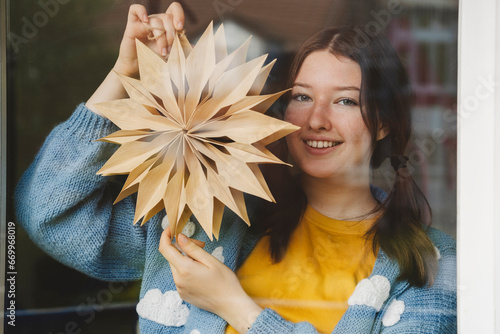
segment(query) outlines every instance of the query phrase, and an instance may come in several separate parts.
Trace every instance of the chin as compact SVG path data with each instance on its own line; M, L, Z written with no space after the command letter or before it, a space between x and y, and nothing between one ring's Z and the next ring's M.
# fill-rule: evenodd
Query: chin
M319 165L314 166L308 165L303 168L299 165L300 169L304 174L314 178L325 179L333 177L337 174L341 173L335 169L337 168L332 168L332 166L327 167L317 166Z

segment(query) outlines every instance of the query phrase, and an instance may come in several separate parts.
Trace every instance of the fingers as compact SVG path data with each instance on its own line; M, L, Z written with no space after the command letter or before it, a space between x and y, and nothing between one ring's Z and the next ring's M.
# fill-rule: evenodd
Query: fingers
M171 242L171 233L170 228L166 228L162 234L160 239L159 250L164 257L175 267L181 265L188 258L180 253L178 249ZM201 253L208 254L202 249L205 245L205 243L201 241L193 239L188 238L182 234L180 234L177 239L178 239L178 243L181 248L187 255L193 259L198 260L190 255L183 247L181 243L185 246L187 245L187 250L192 254L197 254ZM197 257L200 259L204 258L203 255ZM187 239L187 241L183 239Z
M149 23L149 20L147 12L145 7L141 5L137 4L134 4L130 6L128 15L129 21L140 21L144 23Z
M167 56L170 50L169 49L173 41L173 31L172 33L173 28L171 23L168 23L168 19L161 16L153 15L149 19L150 23L148 28L147 26L148 31L155 37L151 38L156 40L157 49L162 56ZM168 41L167 35L172 34L172 40Z
M156 52L166 57L170 51L173 44L176 32L183 29L185 19L184 12L181 5L175 1L169 6L168 10L164 13L148 15L146 8L142 5L135 4L130 6L127 26L131 27L127 36L132 40L136 38L143 40L147 38L151 40L153 39L156 41L151 46L155 44Z
M159 14L155 17L161 19L162 23L165 33L165 39L163 36L157 39L157 46L160 51L162 56L167 56L170 52L171 49L174 42L175 35L178 31L183 29L184 25L185 18L184 11L181 5L177 2L173 2L164 14Z
M180 3L177 2L173 2L169 7L166 12L166 14L170 14L172 17L173 26L174 26L176 30L182 30L184 26L185 18L184 11Z
M205 244L205 242L199 240L193 239L189 239L199 247L202 248L204 248Z
M182 267L186 260L192 260L185 256L181 254L177 248L171 243L171 235L170 228L166 228L163 232L160 239L159 249L160 253L164 256L171 265L172 269L176 267Z
M177 30L174 27L172 16L168 14L164 14L160 16L161 20L166 32L165 37L166 42L167 54L169 54L171 49L174 42L175 35Z
M201 248L191 239L185 236L184 234L180 233L177 237L178 244L183 252L190 257L198 262L205 264L209 264L211 261L211 257L206 251Z

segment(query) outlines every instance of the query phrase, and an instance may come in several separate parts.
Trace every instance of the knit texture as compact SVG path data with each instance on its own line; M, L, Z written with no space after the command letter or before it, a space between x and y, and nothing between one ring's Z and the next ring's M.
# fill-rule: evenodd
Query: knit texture
M98 279L113 281L143 280L138 307L141 333L223 333L227 324L220 317L179 300L168 263L159 252L158 248L165 211L160 212L143 226L133 225L135 197L131 195L115 205L112 204L122 186L111 177L103 177L95 174L116 149L117 145L94 141L117 130L112 123L93 113L81 103L69 119L55 128L48 137L35 159L18 184L15 195L17 219L35 243L52 257L69 266ZM383 251L379 252L371 277L382 276L389 282L389 295L382 301L363 303L363 297L350 307L332 333L456 333L456 256L454 239L432 228L428 233L440 253L439 270L433 286L422 288L409 287L407 282L396 281L399 273L397 264L388 258ZM219 240L210 241L196 221L192 237L206 242L205 251L215 255L234 271L250 253L258 238L233 212L225 210ZM317 333L310 323L289 323L272 310L266 309L257 318L248 333ZM385 194L373 188L374 196L381 200ZM153 312L153 304L162 309ZM165 313L163 307L172 311ZM249 215L253 210L249 204Z

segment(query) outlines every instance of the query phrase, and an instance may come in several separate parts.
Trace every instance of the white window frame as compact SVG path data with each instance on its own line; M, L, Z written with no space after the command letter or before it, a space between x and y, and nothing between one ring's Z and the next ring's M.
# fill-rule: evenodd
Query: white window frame
M463 0L459 2L458 99L458 181L458 216L457 236L458 246L458 316L459 333L500 333L500 244L500 132L500 116L498 112L500 104L500 4L497 0ZM497 84L493 87L488 81L492 81Z

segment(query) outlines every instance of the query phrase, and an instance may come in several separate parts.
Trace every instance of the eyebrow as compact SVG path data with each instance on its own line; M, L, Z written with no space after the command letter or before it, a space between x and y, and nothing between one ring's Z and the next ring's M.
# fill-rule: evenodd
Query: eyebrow
M341 91L349 91L351 90L356 91L360 91L360 88L355 86L335 86L335 89ZM302 83L298 82L293 84L294 88L296 86L307 88L312 88L312 86L306 83Z

